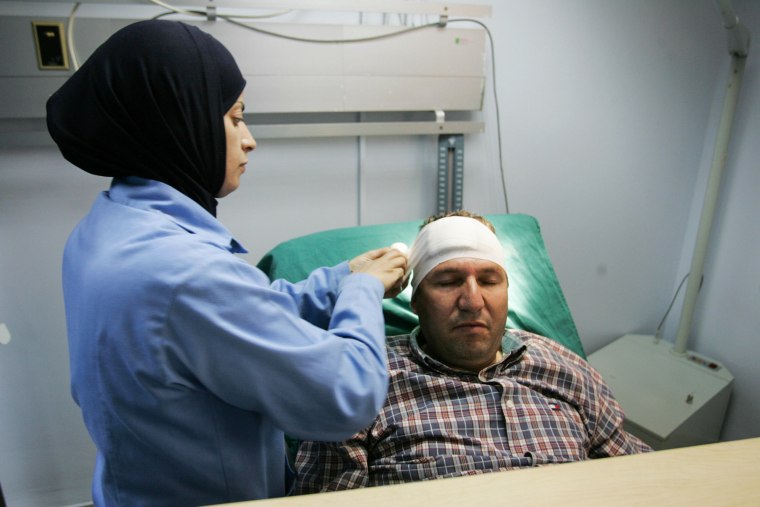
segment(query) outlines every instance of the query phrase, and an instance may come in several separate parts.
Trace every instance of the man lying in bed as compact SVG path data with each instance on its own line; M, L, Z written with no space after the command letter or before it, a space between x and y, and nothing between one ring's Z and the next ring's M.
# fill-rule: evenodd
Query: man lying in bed
M388 337L390 384L387 401L373 424L345 442L302 442L297 455L295 494L392 484L644 452L652 449L622 429L623 415L607 386L587 362L555 341L525 331L505 330L508 306L508 279L502 247L487 219L462 211L442 217L431 217L422 228L410 253L409 266L414 272L412 283L412 307L419 318L419 326L409 335Z

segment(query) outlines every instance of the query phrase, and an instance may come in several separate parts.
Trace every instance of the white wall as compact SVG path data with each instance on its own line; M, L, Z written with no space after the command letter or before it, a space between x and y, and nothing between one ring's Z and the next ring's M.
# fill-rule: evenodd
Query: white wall
M8 345L0 345L0 481L9 506L48 506L72 504L87 499L94 454L78 409L71 399L68 382L68 356L60 277L61 252L65 239L79 217L88 209L91 198L105 181L62 166L53 147L40 149L5 149L0 152L0 322L6 323L12 337Z
M642 0L622 2L603 0L493 1L493 17L487 21L495 38L504 159L511 211L536 216L588 353L627 332L653 333L688 265L726 79L727 57L719 15L709 0ZM54 148L35 141L41 136L0 133L0 305L0 322L6 322L14 338L0 349L0 481L11 506L66 505L87 499L92 449L68 390L68 368L59 267L64 238L107 180L84 174L63 161ZM219 216L249 249L252 264L278 242L300 234L356 224L418 219L434 211L435 138L404 138L261 140L239 191L220 202ZM690 347L723 362L737 378L724 433L726 440L760 435L760 410L756 402L760 379L757 368L760 297L758 172L760 121L755 113L760 97L757 52L751 50L722 193ZM465 148L465 207L482 213L503 212L494 115L490 75L485 108L486 134L468 136ZM751 0L733 0L737 12L756 37L760 37L760 4ZM674 339L677 309L670 318L665 338Z

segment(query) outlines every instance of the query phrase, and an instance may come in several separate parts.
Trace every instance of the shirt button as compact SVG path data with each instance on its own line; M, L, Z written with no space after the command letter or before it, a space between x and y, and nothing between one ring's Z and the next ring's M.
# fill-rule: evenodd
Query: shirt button
M510 399L508 401L507 399L506 405L509 409L513 409L515 405L514 406L514 402Z

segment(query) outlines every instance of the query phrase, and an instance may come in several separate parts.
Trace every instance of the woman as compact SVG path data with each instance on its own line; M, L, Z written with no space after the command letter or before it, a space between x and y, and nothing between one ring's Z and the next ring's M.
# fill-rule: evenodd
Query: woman
M183 23L154 20L132 24L112 35L48 101L48 129L66 159L89 173L114 177L109 191L103 192L70 236L64 252L63 276L73 393L98 452L93 484L95 505L199 505L285 495L284 432L301 439L343 440L372 420L383 403L387 387L381 299L399 290L407 259L395 250L379 249L332 268L319 269L299 284L268 280L264 274L235 255L246 251L215 218L216 200L237 189L249 154L257 146L243 120L245 82L231 54L210 35Z

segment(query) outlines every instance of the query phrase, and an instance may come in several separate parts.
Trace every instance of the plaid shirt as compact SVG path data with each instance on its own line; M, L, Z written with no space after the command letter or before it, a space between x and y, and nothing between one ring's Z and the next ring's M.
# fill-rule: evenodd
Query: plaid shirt
M296 460L297 478L293 493L298 494L392 484L567 462L649 451L648 446L622 429L623 413L599 374L583 359L554 341L525 331L506 331L503 343L504 359L477 374L451 369L427 355L417 346L416 332L387 339L391 381L387 401L373 424L343 443L302 442Z

